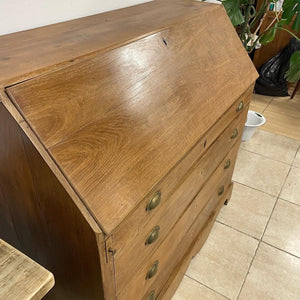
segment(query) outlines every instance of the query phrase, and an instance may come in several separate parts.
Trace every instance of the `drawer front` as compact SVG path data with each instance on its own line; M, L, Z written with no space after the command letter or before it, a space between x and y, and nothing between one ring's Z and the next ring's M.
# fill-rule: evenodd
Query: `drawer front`
M159 288L162 285L154 285L145 295L143 299L147 300L150 293L154 294L155 299L171 299L181 282L183 277L187 270L191 260L194 256L198 254L205 242L211 230L219 212L223 205L226 199L230 199L232 192L233 186L232 182L225 190L225 191L221 198L213 197L205 208L206 212L210 211L209 217L204 226L202 226L199 233L198 230L200 228L199 224L202 224L202 220L203 215L208 215L204 212L201 212L181 242L180 246L185 243L189 244L188 240L192 240L191 246L186 252L183 256L179 263L174 267L170 275L167 279L166 284L165 283L160 291ZM196 232L196 236L195 238L194 232ZM212 207L212 210L209 208Z
M186 210L158 248L145 258L141 265L134 275L127 279L125 283L121 284L122 288L117 284L118 299L140 299L145 292L155 283L162 284L170 273L175 262L177 261L179 253L177 248L181 241L192 224L199 214L203 209L213 194L219 197L227 191L220 189L228 186L230 184L235 160L237 153L239 144L235 144L237 145L231 150L211 177L195 198L190 206ZM148 271L155 267L155 262L158 262L158 271L152 278L146 279ZM224 164L230 158L233 162L228 169L224 170ZM137 258L133 257L127 262L127 266L133 264L136 259ZM118 277L118 273L119 268L115 260L116 280ZM189 245L185 244L186 250L181 252L184 254Z
M158 214L159 210L163 210L164 203L166 202L177 187L182 183L191 167L201 155L202 156L229 124L238 116L243 115L246 119L246 111L253 91L249 89L230 108L198 142L191 150L186 157L177 164L164 178L158 185L153 187L152 192L151 190L131 214L127 216L121 224L113 231L112 236L117 255L121 254L126 247L132 245L132 241L134 241L139 233L141 227L152 219L154 214ZM161 194L161 202L155 209L148 211L145 209L151 199L158 190ZM244 107L241 109L240 103L243 103Z
M194 163L177 189L166 199L160 200L163 202L151 211L147 212L145 208L148 204L144 204L143 211L138 210L142 215L146 215L144 222L136 228L135 212L132 216L124 225L117 234L113 234L113 246L116 251L114 259L115 263L117 282L117 288L122 289L127 281L127 278L131 278L140 267L145 259L157 248L186 208L199 191L205 182L211 175L233 145L240 139L244 125L244 121L247 110L245 109L244 113L234 120L208 150L200 159ZM228 169L233 158L225 160L223 169L224 173ZM136 235L133 238L128 232L137 229ZM128 261L135 256L135 261L129 265ZM153 200L155 206L158 197L156 194L157 198ZM131 243L126 243L127 238ZM232 137L237 133L236 137Z

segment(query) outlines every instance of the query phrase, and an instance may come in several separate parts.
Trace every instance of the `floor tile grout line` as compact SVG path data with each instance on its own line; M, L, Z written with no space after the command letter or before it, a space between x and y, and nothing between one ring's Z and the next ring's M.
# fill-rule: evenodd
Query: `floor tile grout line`
M300 119L299 117L295 117L294 115L289 114L285 112L275 112L271 110L268 111L272 113L282 114L289 117L297 119ZM262 114L268 109L272 102L274 103L275 105L275 102L273 102L275 100L273 96L270 101L269 101L267 105L264 109L262 113ZM289 99L290 101L290 98Z
M257 129L259 131L263 131L263 132L271 134L276 136L280 136L280 137L288 139L298 143L298 145L299 143L298 148L300 144L300 139L294 138L295 137L290 137L286 135L282 134L272 131L265 130L264 127L260 128L259 126ZM242 144L248 142L246 141L242 141Z
M282 113L281 113L277 111L271 110L273 109L267 109L269 110L265 113L277 114L276 115L284 116L288 118L296 120L296 123L299 119L300 121L300 117L298 117L289 113L284 112ZM296 140L298 140L290 136L285 136ZM281 135L283 134L278 134L280 135ZM279 133L275 133L277 134Z
M278 199L282 199L280 197L283 189L285 186L287 179L288 178L291 171L293 167L294 166L290 166L290 168L284 180L281 188L278 194L278 198L276 200L276 205L278 201ZM271 215L273 212L272 210L272 212Z
M292 253L278 247L274 245L270 244L270 243L263 240L260 242L263 243L278 250L294 257L300 260L300 256L298 256Z
M261 242L261 238L257 238L239 230L238 229L226 224L221 222L222 221L217 220L215 221L233 230L249 237L250 238L254 239L259 242L258 243L253 256L251 260L250 264L242 284L239 290L238 295L236 299L238 299L240 295L242 288L246 280L246 278L249 272L252 265L252 263L255 257L258 250L258 248Z
M253 256L250 262L249 266L247 270L247 272L244 278L238 293L238 295L236 299L237 300L239 299L240 295L245 283L251 268L254 260L258 251L258 249L261 243L261 240L259 240Z
M298 169L300 169L300 166L291 165L291 167Z
M290 166L290 168L284 180L280 190L277 196L271 212L269 217L262 234L260 240L261 241L262 241L265 233L270 221L274 211L279 199L280 199L280 195L282 191L284 186L285 186L286 181L290 173L292 166Z
M281 136L283 136L294 140L298 142L300 142L300 138L298 137L292 136L282 132L279 133L278 131L274 131L273 129L268 129L270 128L267 129L263 127L263 128L258 129L260 130L271 133Z
M226 296L215 290L201 282L194 278L189 275L185 274L185 276L198 283L199 284L200 284L212 291L221 296L229 300L233 300L230 298L229 298Z
M238 294L237 300L239 299L241 293L246 281L254 260L257 254L259 247L262 242L262 238L263 238L265 232L270 220L276 205L279 197L279 195L276 199L275 204L274 202L273 208L270 215L268 220L266 224L260 239L259 239L257 247L249 265L245 278L244 278Z
M270 109L269 107L270 105L270 103L262 113L263 114L267 108L269 108L268 110L268 114L269 113L277 114L282 116L282 115L287 117L290 118L298 120L300 119L300 117L299 117L295 115L290 113L291 112L283 111L281 112L274 110L270 107ZM274 106L276 107L276 103Z
M271 99L268 103L264 109L262 113L263 114L273 101L274 100L272 96Z
M241 230L232 226L232 225L227 224L217 218L216 221L217 222L230 228L234 230L247 236L259 241L262 238L258 237L257 237ZM295 203L285 199L281 198L278 196L277 196L275 201L279 202L277 200L283 201L291 204L296 206L300 206L300 204Z
M283 198L282 199L279 195L279 200L292 204L298 206L300 206L300 204L290 201L291 200L287 200Z
M246 275L244 279L238 294L237 300L239 299L241 293L246 281L254 260L256 256L258 250L260 246L263 241L263 238L269 224L276 206L280 197L280 195L285 184L292 167L291 165L290 168L284 180L275 202L274 205L264 229L258 244L257 248L251 261Z
M292 166L296 167L294 164L295 160L297 156L298 152L300 152L300 143L295 154L292 162Z
M240 233L256 240L259 241L279 250L297 258L300 259L300 256L298 256L283 249L277 247L277 246L270 244L270 243L260 239L263 237L259 238L254 236L238 229L221 221L217 219L216 222L223 225ZM281 198L277 197L278 199L276 200L279 200L287 202L293 204L297 206L299 206L299 205L292 202L290 202Z
M258 241L261 239L256 237L255 237L249 234L229 225L217 219L216 222L236 231L242 234L254 239Z
M246 183L242 183L236 180L232 180L233 182L244 186L252 189L265 194L273 197L276 198L280 195L279 194L275 195L264 191L257 188L255 188L245 184Z
M272 131L265 130L264 127L258 127L257 130L259 131L263 131L263 132L271 134L277 136L290 140L294 141L295 142L300 143L300 139L295 138L287 136L283 134L282 134ZM244 142L248 142L246 141L241 141Z
M295 159L298 152L300 148L300 145L299 145L291 163L280 162L289 166L288 172L284 179L280 189L277 195L271 194L261 190L249 186L243 183L236 181L235 182L244 186L263 193L270 196L276 198L271 212L268 219L267 223L265 224L263 232L260 238L258 238L231 226L226 224L219 220L216 220L217 222L242 234L254 239L258 241L258 243L253 256L249 265L248 269L241 286L239 290L238 296L234 299L238 300L243 289L251 269L254 261L257 255L258 250L263 242L265 244L282 252L290 255L296 258L300 259L300 257L286 251L264 241L263 240L264 235L267 229L277 204L279 200L285 201L292 204L299 206L299 204L289 201L280 197L280 196L285 185L288 177L291 171L294 166ZM189 276L190 275L184 274L189 278L194 281L202 285L212 291L226 298L226 299L230 299L212 288ZM264 155L244 149L244 150L270 159L274 161L281 162L276 160L275 160ZM271 99L269 105L272 101Z
M269 223L274 211L279 199L281 199L280 196L282 192L283 187L284 187L291 170L294 165L295 158L299 150L300 146L298 146L298 150L296 152L293 160L291 164L284 163L290 166L289 170L284 180L280 190L278 194L276 195L272 195L263 191L254 188L252 189L262 192L271 196L276 197L276 199L271 212L268 220L266 224L260 239L259 240L256 250L253 256L249 266L248 271L245 277L239 292L237 299L239 299L242 290L246 281L247 277L249 273L258 250L261 243L266 243L262 241L262 240ZM273 96L264 109L262 113L264 113L273 101ZM253 188L244 184L237 181L236 182L238 183L249 188ZM237 230L235 228L231 227L231 228L235 230ZM258 153L253 152L253 153L258 154ZM287 200L282 199L282 200L287 201ZM255 238L251 236L250 234L251 238ZM222 224L222 222L218 221L219 222ZM225 225L229 227L228 225L224 224ZM272 246L275 248L277 247ZM263 155L262 155L262 156L266 157ZM244 234L248 235L245 233L244 233ZM250 151L248 150L249 153Z
M292 166L292 163L288 163L277 160L274 159L262 154L252 151L249 150L244 148L241 148L241 150L245 151L261 156L276 162L284 164L290 166Z
M265 191L261 190L257 188L252 187L243 183L233 179L232 181L242 185L246 187L251 188L257 191L262 192L266 194L271 196L276 197L280 196L281 192L282 192L282 188L284 187L286 180L292 168L296 168L300 169L300 168L295 166L292 164L285 163L278 161L275 160L260 154L245 149L241 149L243 150L254 154L259 155L263 157L265 157L273 161L281 163L289 166L290 167L286 177L285 178L282 186L280 190L277 194L272 194ZM295 155L293 161L294 163L295 158L299 149L300 152L300 144L298 147Z

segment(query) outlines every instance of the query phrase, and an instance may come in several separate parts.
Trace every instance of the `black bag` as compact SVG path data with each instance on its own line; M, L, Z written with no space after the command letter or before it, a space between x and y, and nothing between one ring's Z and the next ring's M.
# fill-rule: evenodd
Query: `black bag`
M263 95L276 96L289 96L288 92L287 83L284 76L289 67L290 62L290 58L294 52L300 50L300 43L296 38L291 38L289 44L280 52L260 67L259 71L259 77L256 82L254 92L255 93Z

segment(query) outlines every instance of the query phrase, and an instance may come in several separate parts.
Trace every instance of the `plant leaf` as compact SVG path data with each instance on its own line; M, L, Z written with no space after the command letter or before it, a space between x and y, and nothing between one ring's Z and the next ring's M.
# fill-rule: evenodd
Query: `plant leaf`
M292 21L293 18L296 14L296 17L294 21L293 22L292 29L296 31L297 33L300 29L300 1L298 0L285 0L283 3L283 12L282 17L284 24L289 25Z
M264 33L260 38L259 41L262 45L265 45L273 41L275 37L277 28L275 27L272 28Z
M298 4L299 9L297 15L297 16L294 22L293 23L292 29L296 31L297 33L300 29L300 5Z
M240 1L242 0L223 0L222 3L234 27L235 26L242 24L245 20L243 15L240 10Z
M285 73L285 77L288 82L298 82L296 81L300 80L300 51L295 51L291 57L290 62L290 66L289 70Z

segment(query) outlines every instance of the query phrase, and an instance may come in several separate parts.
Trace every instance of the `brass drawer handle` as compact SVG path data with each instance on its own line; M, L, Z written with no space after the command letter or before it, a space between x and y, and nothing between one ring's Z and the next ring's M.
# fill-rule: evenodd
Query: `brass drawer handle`
M235 128L231 136L231 139L233 139L237 137L238 135L238 130L239 129Z
M224 192L225 189L223 184L219 189L218 194L220 197Z
M151 292L148 297L147 300L155 300L155 290L151 291Z
M149 235L145 243L145 245L148 245L153 243L157 240L159 236L159 232L160 228L159 226L155 226Z
M224 166L224 169L228 169L230 167L231 163L230 159L227 159Z
M244 104L242 100L241 103L240 101L236 110L236 112L237 112L241 111L244 107Z
M150 279L150 278L154 277L158 270L158 267L159 261L155 261L155 262L148 271L146 276L146 280Z
M146 211L149 211L155 208L160 204L161 200L161 192L159 191L157 191L149 201L146 207Z

